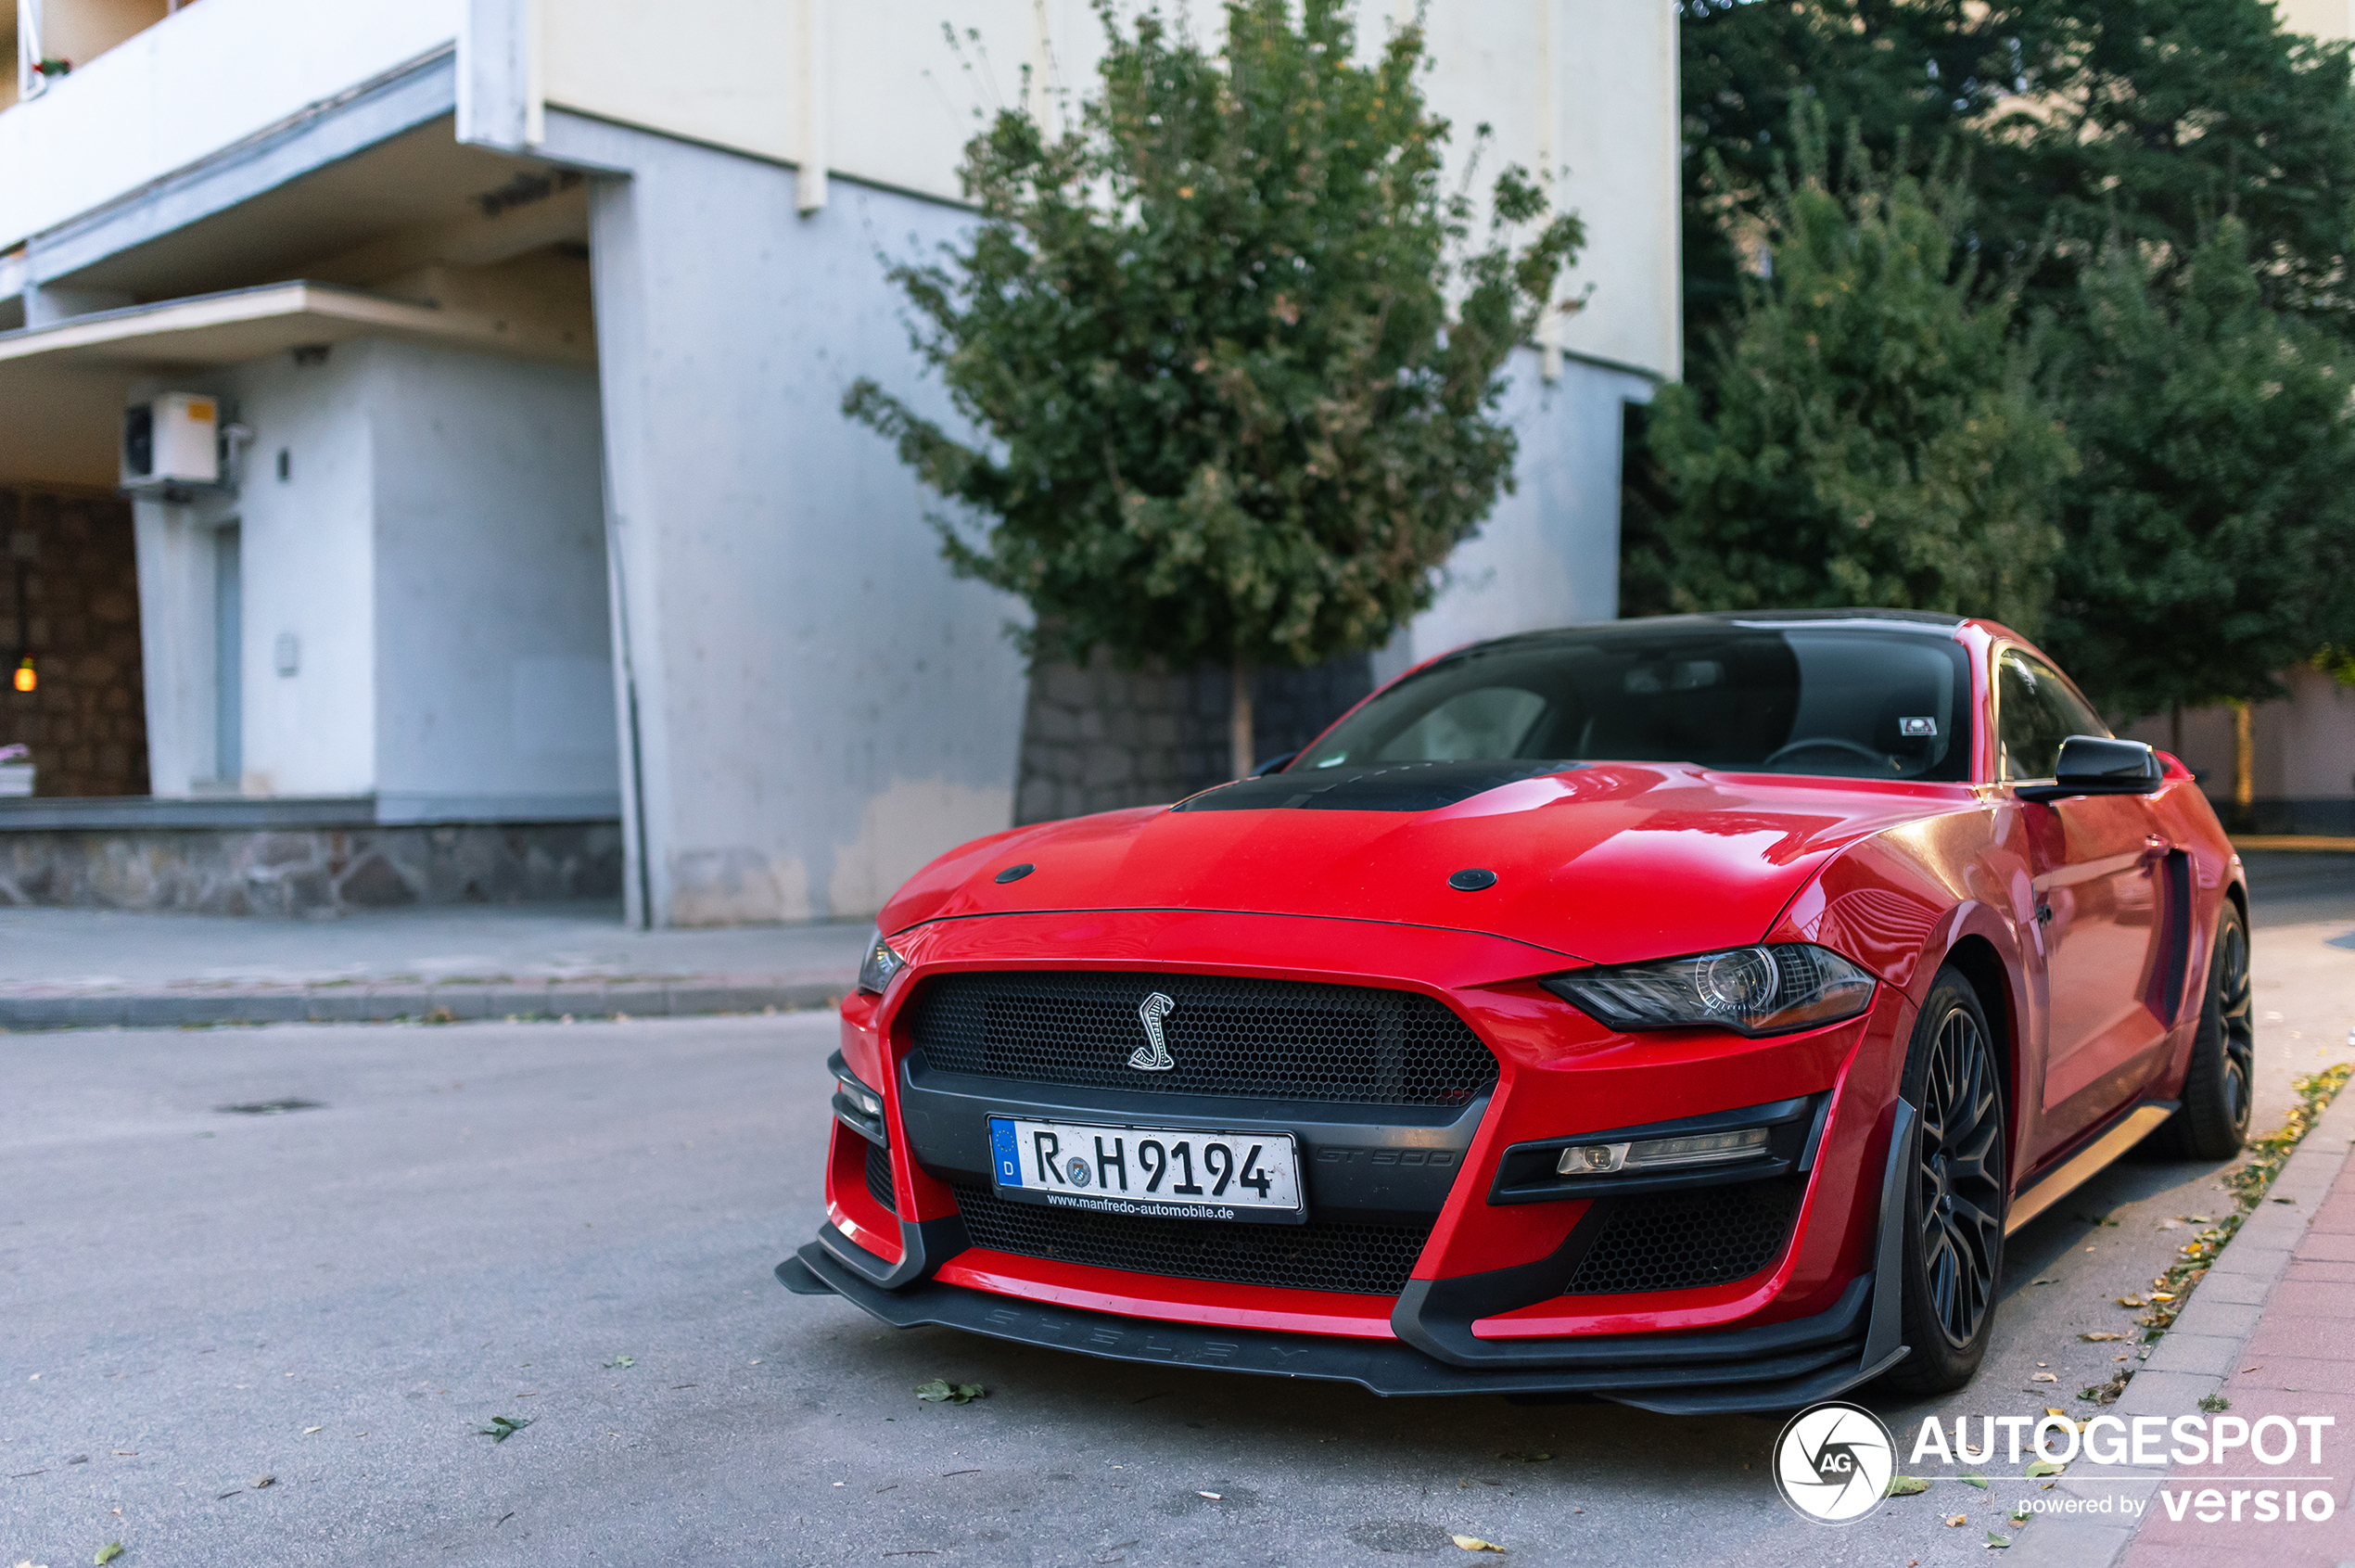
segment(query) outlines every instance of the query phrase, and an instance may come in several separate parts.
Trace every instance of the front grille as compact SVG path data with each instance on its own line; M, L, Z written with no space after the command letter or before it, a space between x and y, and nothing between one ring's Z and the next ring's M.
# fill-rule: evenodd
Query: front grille
M929 981L912 1010L911 1038L936 1069L1063 1085L1187 1094L1381 1104L1461 1104L1495 1084L1496 1060L1459 1016L1432 998L1406 991L1292 981L1176 974L980 972L940 975ZM1130 1066L1131 1053L1151 1049L1139 1006L1157 992L1174 1003L1157 1016L1174 1068L1145 1072Z
M1434 1221L1412 1225L1313 1223L1299 1226L1106 1216L1010 1202L987 1188L961 1186L953 1189L970 1237L977 1246L1021 1256L1148 1274L1263 1286L1394 1296L1402 1292Z
M864 1170L866 1186L872 1197L888 1213L897 1215L893 1170L888 1151L883 1146L868 1141Z
M1751 1276L1774 1261L1787 1242L1802 1191L1801 1179L1787 1178L1723 1187L1617 1198L1566 1287L1564 1294L1610 1294L1674 1290L1727 1283Z

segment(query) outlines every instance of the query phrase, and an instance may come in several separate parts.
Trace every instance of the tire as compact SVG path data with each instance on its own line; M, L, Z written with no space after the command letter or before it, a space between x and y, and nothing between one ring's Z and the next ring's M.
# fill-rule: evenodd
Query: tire
M2248 933L2246 920L2235 903L2228 897L2213 947L2197 1033L2193 1044L2180 1107L2151 1140L2154 1149L2164 1155L2183 1159L2221 1160L2238 1154L2247 1142L2253 1102L2254 1049Z
M1965 1385L1977 1371L1990 1343L2003 1264L2007 1153L2003 1077L1994 1039L1975 989L1958 971L1942 967L1917 1018L1902 1080L1902 1093L1918 1111L1906 1196L1901 1267L1902 1333L1912 1353L1883 1379L1894 1392L1916 1395L1946 1393Z

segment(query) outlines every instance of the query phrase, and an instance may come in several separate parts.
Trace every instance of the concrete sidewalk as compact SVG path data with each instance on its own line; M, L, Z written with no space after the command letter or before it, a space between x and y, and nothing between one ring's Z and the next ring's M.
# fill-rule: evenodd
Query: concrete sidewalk
M856 924L640 932L622 925L618 907L600 902L376 911L328 922L283 922L83 910L0 909L0 1028L530 1016L666 1016L826 1006L854 981L864 927Z
M2310 1462L2302 1433L2295 1458L2272 1475L2244 1449L2225 1462L2151 1468L2075 1462L2049 1492L2084 1503L2086 1514L2042 1519L2019 1532L2011 1568L2342 1568L2355 1558L2355 1498L2350 1498L2350 1458L2355 1458L2355 1088L2349 1089L2320 1116L2260 1202L2193 1290L2190 1300L2108 1413L2126 1421L2227 1412L2253 1426L2266 1417L2329 1416L2336 1423L2321 1434L2321 1463ZM2293 1483L2299 1495L2321 1489L2332 1498L2329 1519L2261 1522L2240 1509L2259 1488ZM2177 1520L2161 1501L2162 1491L2173 1494L2184 1515ZM2122 1518L2120 1501L2142 1511Z

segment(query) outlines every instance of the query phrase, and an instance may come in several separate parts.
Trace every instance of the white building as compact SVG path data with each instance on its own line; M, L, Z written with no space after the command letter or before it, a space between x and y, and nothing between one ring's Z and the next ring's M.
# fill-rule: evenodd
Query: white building
M210 398L232 436L232 484L144 491L133 504L146 768L109 799L0 806L0 896L286 911L323 901L279 889L278 863L333 882L325 902L624 888L634 918L680 924L858 916L934 852L1010 820L1025 674L1001 629L1021 606L948 573L921 518L927 500L885 444L838 414L841 390L861 374L931 403L878 256L925 249L966 223L954 170L977 112L1052 84L1086 91L1101 33L1078 0L16 0L17 80L0 87L0 486L18 491L18 567L55 593L33 497L115 505L124 407L170 391ZM1621 414L1680 367L1675 20L1670 0L1458 0L1432 9L1431 98L1460 126L1493 124L1499 157L1567 171L1559 189L1591 234L1568 293L1592 293L1552 348L1516 356L1511 407L1523 439L1519 489L1455 563L1455 586L1380 662L1389 668L1465 639L1614 614ZM0 745L78 678L38 604L12 636L47 662L32 698L0 690ZM450 871L470 842L503 872ZM10 644L12 607L0 581L0 653ZM378 849L365 886L338 883Z

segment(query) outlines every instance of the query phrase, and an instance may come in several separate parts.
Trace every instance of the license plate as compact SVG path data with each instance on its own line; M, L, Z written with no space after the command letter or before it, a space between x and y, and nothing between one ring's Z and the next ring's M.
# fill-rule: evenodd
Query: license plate
M1296 1145L1290 1133L1233 1133L1056 1122L995 1116L988 1118L995 1189L1000 1197L1050 1206L1144 1218L1220 1219L1283 1223L1305 1223Z

